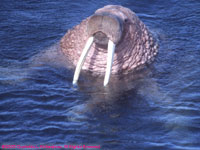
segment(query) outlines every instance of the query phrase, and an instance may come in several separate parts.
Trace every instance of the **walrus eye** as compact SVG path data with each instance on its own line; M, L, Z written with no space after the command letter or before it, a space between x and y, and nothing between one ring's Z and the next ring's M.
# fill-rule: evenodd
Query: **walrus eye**
M127 23L128 21L128 19L125 19L124 22Z

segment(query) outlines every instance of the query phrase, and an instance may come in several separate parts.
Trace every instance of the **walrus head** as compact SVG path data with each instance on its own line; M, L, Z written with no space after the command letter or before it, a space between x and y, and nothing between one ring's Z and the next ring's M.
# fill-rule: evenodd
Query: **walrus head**
M157 53L158 46L154 39L152 35L146 27L138 17L129 9L121 6L113 5L109 5L99 9L91 16L84 20L78 25L71 30L62 38L61 43L61 47L63 51L68 57L69 59L76 67L73 80L73 84L77 83L81 69L89 70L95 74L105 72L104 83L104 87L108 84L111 73L116 74L125 74L135 69L139 66L143 65L152 61L154 57Z

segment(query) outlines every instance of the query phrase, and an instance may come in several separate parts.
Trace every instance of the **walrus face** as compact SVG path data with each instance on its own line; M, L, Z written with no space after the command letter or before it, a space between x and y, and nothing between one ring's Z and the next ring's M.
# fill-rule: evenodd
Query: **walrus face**
M108 45L107 52L108 50L107 59L107 63L105 76L104 81L104 86L106 86L108 84L112 68L113 58L115 52L115 48L117 44L120 40L122 35L123 29L123 24L122 20L118 17L112 14L106 13L97 13L90 17L90 18L87 25L87 31L89 39L88 40L82 53L78 63L76 67L75 73L74 75L73 84L76 84L77 80L78 80L81 69L86 57L87 53L88 53L93 42L95 42L97 44L105 46Z

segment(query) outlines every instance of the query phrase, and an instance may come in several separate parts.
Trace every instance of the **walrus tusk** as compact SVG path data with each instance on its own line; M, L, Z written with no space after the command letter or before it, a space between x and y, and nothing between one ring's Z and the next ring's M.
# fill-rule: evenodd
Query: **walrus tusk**
M108 83L110 78L110 76L112 70L112 66L113 60L115 49L115 45L110 39L108 43L108 47L107 62L106 71L104 79L104 85L105 87Z
M80 74L81 69L84 63L86 57L89 51L94 40L94 37L90 37L87 41L87 42L80 57L77 65L75 71L73 79L73 85L77 84L78 79ZM107 63L105 76L104 81L104 86L106 86L107 85L109 81L112 68L113 58L115 50L115 44L110 40L109 39L108 46Z
M78 79L80 74L81 69L84 63L86 57L91 47L94 40L94 37L90 37L87 41L87 42L80 57L77 65L75 71L73 79L73 85L77 84Z

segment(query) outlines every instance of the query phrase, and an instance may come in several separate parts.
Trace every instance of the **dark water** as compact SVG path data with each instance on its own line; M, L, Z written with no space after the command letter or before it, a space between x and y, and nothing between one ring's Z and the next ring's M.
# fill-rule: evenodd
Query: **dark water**
M129 149L142 150L146 149L151 150L200 150L200 27L200 1L196 0L186 0L180 1L176 0L160 1L162 0L139 1L125 0L121 2L116 0L112 1L103 0L87 1L55 1L45 0L41 1L25 0L16 1L12 0L0 0L0 36L0 144L17 145L100 145L102 149L113 149L120 150ZM157 37L160 45L159 54L155 62L150 68L134 74L134 79L123 79L117 82L113 77L109 87L103 89L103 79L82 74L80 80L78 87L72 87L73 70L66 68L67 64L57 50L56 45L67 30L71 28L85 18L90 15L97 9L108 4L119 4L129 8L137 13L140 18L150 29Z

